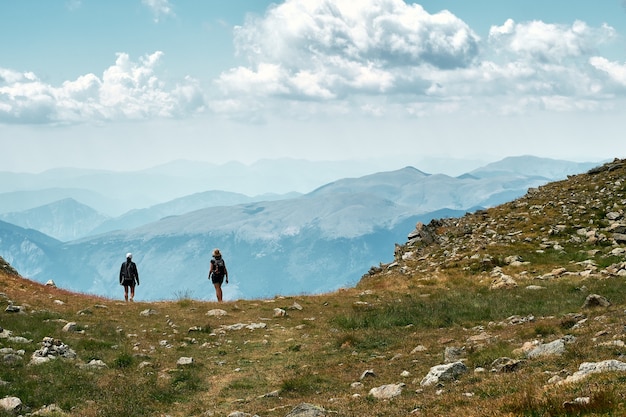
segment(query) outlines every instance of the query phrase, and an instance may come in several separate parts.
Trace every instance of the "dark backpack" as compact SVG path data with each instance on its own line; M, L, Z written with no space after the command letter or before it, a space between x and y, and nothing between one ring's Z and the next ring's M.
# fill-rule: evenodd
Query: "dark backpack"
M226 271L225 263L222 257L214 259L214 263L215 267L213 273L217 278L220 278L224 276Z
M129 282L127 281L133 282L136 275L136 271L135 267L133 263L128 261L123 264L123 280L127 282Z

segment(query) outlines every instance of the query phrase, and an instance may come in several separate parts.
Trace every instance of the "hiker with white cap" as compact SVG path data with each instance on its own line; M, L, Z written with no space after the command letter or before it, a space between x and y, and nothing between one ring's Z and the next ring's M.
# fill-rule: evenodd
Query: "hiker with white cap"
M124 286L124 297L125 301L129 301L129 287L130 289L130 302L134 301L135 289L135 285L139 285L139 277L137 268L136 264L132 260L132 253L127 253L126 257L126 261L122 263L120 270L119 280L120 284Z

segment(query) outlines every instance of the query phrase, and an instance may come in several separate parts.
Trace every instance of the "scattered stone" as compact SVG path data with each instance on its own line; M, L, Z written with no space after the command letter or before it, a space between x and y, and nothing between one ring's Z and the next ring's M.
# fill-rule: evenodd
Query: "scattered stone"
M146 309L140 312L141 317L142 316L146 316L145 317L158 314L158 313L156 310L152 309Z
M605 361L593 363L594 362L584 362L579 366L579 370L564 380L557 383L559 384L568 384L578 382L584 379L591 374L611 372L626 372L626 363L616 360L605 360Z
M456 362L460 360L464 357L466 356L465 347L446 347L444 351L444 363L449 363Z
M577 410L585 409L583 408L588 405L589 405L591 401L590 397L579 397L571 401L567 401L563 403L563 408L569 413L571 413Z
M275 308L274 311L274 317L285 317L287 314L285 310L281 308Z
M378 387L373 388L369 391L369 395L377 399L389 399L401 395L403 387L406 385L402 383L400 384L389 384Z
M246 329L250 330L261 329L268 327L266 323L261 322L259 323L252 323L246 324L242 323L238 323L231 325L224 325L220 326L221 329L228 330L235 330Z
M536 285L528 285L530 286L526 286L525 289L533 291L542 290L546 289L547 288L542 286Z
M63 327L62 331L67 332L77 332L78 330L78 326L76 322L69 322Z
M509 256L504 259L504 263L508 265L514 265L512 264L520 265L523 261L522 257L518 255L511 255L513 256Z
M89 362L81 366L82 369L92 369L94 370L108 368L108 366L101 360L97 359L93 359Z
M526 353L526 358L535 358L543 356L549 356L562 355L565 351L565 344L563 339L559 339L552 342L545 344L541 344L535 347L531 350Z
M191 365L195 362L194 361L192 357L180 357L177 361L177 366L186 366Z
M421 345L416 346L411 352L411 354L414 354L419 352L423 352L428 350L425 346Z
M510 276L503 273L501 273L493 278L490 288L492 290L511 288L514 288L518 286L517 282Z
M356 301L353 303L353 307L355 310L362 311L367 311L375 309L374 305L368 302L364 301Z
M517 371L523 363L523 361L510 358L506 357L501 358L497 359L491 364L492 372L508 373Z
M259 416L255 414L254 416L251 414L239 411L236 411L229 414L228 413L228 417L259 417Z
M267 393L261 396L260 398L278 398L280 395L280 390L274 390L274 391Z
M516 316L510 316L507 320L510 325L515 325L524 324L529 322L533 322L536 318L532 315L531 315L524 317L519 316L515 315Z
M44 406L40 409L33 413L32 412L32 416L40 416L45 417L50 416L59 417L67 415L60 407L55 404L50 404L52 405L48 405Z
M367 377L376 377L375 371L370 369L365 371L361 374L360 379L361 381Z
M51 287L56 288L56 286L55 282L51 279L49 280L44 284L47 286Z
M21 306L13 305L14 304L10 304L6 307L5 312L10 313L20 313L21 311Z
M0 409L4 410L10 413L16 413L16 414L20 412L22 408L22 401L17 397L6 397L1 399L0 400Z
M219 317L228 315L227 314L227 312L225 310L221 309L211 309L213 310L209 310L206 314L208 316Z
M586 297L586 298L582 308L606 307L610 306L611 304L605 297L595 294L591 294Z
M21 336L16 336L14 337L8 337L8 341L13 343L24 344L28 344L32 342L32 340Z
M448 381L457 379L461 375L468 371L467 367L464 363L459 361L459 362L450 363L450 364L439 365L432 367L426 377L424 377L420 383L421 386L429 386L434 385L442 381Z

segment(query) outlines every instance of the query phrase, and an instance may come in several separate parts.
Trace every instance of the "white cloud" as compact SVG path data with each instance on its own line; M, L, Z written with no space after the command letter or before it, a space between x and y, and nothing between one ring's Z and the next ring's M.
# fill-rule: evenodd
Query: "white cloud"
M174 16L175 14L169 0L142 0L142 4L143 4L149 8L153 14L155 22L159 22L162 16Z
M510 19L501 26L492 26L489 35L489 40L493 48L498 52L504 54L512 54L539 62L560 62L569 58L577 58L581 56L587 56L592 53L597 45L615 36L615 30L606 25L596 30L581 21L576 21L570 26L545 23L541 21L536 21L517 23Z
M589 61L591 65L597 69L606 73L613 80L618 83L622 86L626 86L626 64L620 64L610 61L605 58L601 57L592 57Z
M267 78L267 68L273 68L271 82L263 88L255 90L255 94L265 93L302 100L316 99L329 100L352 94L378 94L394 92L408 68L426 66L442 69L467 67L477 56L479 38L465 23L447 11L431 15L418 5L408 5L400 0L367 0L356 2L349 0L289 0L282 4L270 8L263 18L250 18L245 25L235 28L235 42L239 54L244 55L252 64L247 68L242 67L223 73L218 82L224 92L245 94Z
M596 46L617 38L614 29L606 25L595 28L579 20L569 25L507 20L500 26L492 26L487 39L482 39L463 21L448 11L430 14L417 4L408 4L401 0L288 0L269 8L263 16L250 16L242 26L236 27L234 40L237 51L249 64L225 70L215 81L217 88L210 102L206 102L198 81L188 78L169 86L157 72L163 53L156 52L134 61L125 53L118 54L115 64L104 70L102 75L86 74L57 86L48 85L33 74L0 68L0 121L11 123L71 123L182 117L207 110L224 117L254 123L261 123L270 115L300 119L321 115L357 115L420 118L459 111L487 114L519 114L535 109L564 112L585 109L602 109L610 105L611 97L626 92L626 67L601 57ZM141 0L159 16L174 15L169 1Z
M126 53L119 53L115 64L104 71L102 79L93 74L82 75L73 81L67 81L58 87L44 83L31 73L22 73L0 68L0 120L10 123L76 123L94 121L147 119L157 117L173 118L196 112L202 109L204 100L196 81L188 78L172 88L168 89L155 73L155 69L162 55L159 51L142 58L134 63Z
M600 108L599 102L606 98L602 91L602 80L589 64L589 58L597 53L597 46L616 38L615 30L607 25L594 28L579 20L567 25L534 21L517 23L509 19L501 26L492 26L487 40L481 40L466 23L447 11L429 15L421 6L398 0L289 0L268 9L264 16L250 17L243 26L235 28L235 42L238 54L247 59L250 64L224 72L217 81L220 91L244 108L247 101L253 101L256 110L283 111L287 99L292 110L300 106L310 112L310 102L321 102L320 111L336 111L342 101L356 112L377 108L376 114L401 114L423 117L464 107L476 112L510 113L539 108L560 111Z

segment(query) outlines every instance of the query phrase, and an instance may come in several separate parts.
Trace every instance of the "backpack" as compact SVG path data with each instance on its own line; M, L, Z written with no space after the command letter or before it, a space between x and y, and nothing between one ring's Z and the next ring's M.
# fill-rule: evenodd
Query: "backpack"
M224 277L226 269L224 259L220 257L218 258L214 258L214 262L215 268L213 274L218 278Z
M124 277L124 281L134 281L135 275L136 277L136 272L135 265L131 262L126 262L124 266L123 277Z

